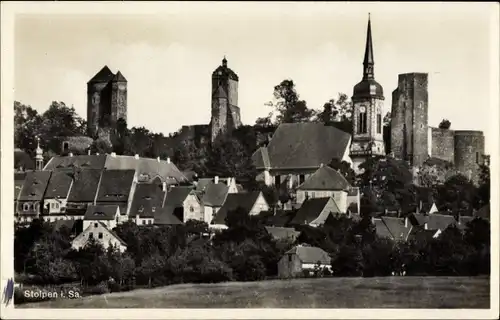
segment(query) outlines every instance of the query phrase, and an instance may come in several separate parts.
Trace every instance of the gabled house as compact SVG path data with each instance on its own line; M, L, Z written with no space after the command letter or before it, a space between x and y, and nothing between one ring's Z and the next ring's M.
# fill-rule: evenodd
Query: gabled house
M352 163L349 154L349 148L351 140L351 135L334 127L320 123L284 123L279 126L274 133L268 145L260 148L251 156L258 173L256 180L265 182L266 185L273 185L280 186L285 179L288 179L291 186L296 186L301 184L323 164L329 163L334 158Z
M95 169L87 169L79 172L73 177L74 181L69 193L66 205L66 215L71 216L75 219L83 219L88 206L96 204L95 203L101 177L101 170Z
M266 226L265 228L269 235L270 235L276 240L287 240L291 242L295 242L302 232L298 231L297 232L294 228L278 227L272 227Z
M138 225L152 225L154 222L155 213L162 208L165 196L165 193L161 185L150 183L145 183L143 184L137 184L136 186L128 216L129 216L129 220L134 221Z
M262 219L263 223L267 226L274 227L287 227L292 219L297 215L297 210L281 210L277 209L275 210L271 210L263 211L259 214L259 218Z
M420 226L412 226L407 239L408 241L423 242L428 242L439 237L441 231L437 230L427 230L424 228Z
M222 207L215 214L209 225L212 228L226 228L226 219L230 212L235 210L241 208L249 215L257 215L263 211L269 210L269 206L263 195L259 190L254 192L244 193L238 193L228 194L228 195Z
M221 183L227 185L228 189L228 193L236 193L240 192L241 185L236 184L236 181L234 177L220 177L216 176L213 178L200 178L196 181L194 183L197 192L203 192L208 185L212 182L216 184Z
M325 166L321 164L319 169L312 174L308 179L297 188L296 198L297 204L302 204L307 199L333 197L339 209L342 213L346 213L348 206L347 199L350 189L352 188L348 181L336 170L328 166Z
M120 214L120 209L118 205L91 205L87 207L87 209L83 221L83 229L85 230L88 226L93 224L97 227L96 223L101 222L105 225L111 229L115 228L119 222Z
M113 231L102 221L97 221L89 225L72 241L72 247L77 250L84 248L90 239L94 239L102 245L104 249L108 249L110 245L122 252L126 251L127 247L126 243Z
M438 230L441 232L445 231L449 226L458 224L454 216L441 214L432 214L427 216L427 220L424 225L425 230Z
M154 225L157 226L168 226L181 225L184 223L178 218L177 217L178 213L175 212L176 208L171 206L167 206L162 208L155 212L154 219Z
M216 182L209 181L199 194L202 200L201 200L204 207L204 221L210 224L214 216L224 203L229 192L229 187L225 184L218 181Z
M66 207L69 194L74 181L71 173L62 171L57 171L52 173L44 198L43 213L44 220L49 221L64 220L74 218L74 216L66 216Z
M286 278L295 277L303 274L304 271L312 272L315 268L317 266L331 270L331 258L328 253L320 248L298 245L285 253L278 263L278 276L281 278Z
M98 192L95 202L96 205L116 205L120 207L120 214L121 212L120 222L128 221L128 215L136 185L134 180L136 171L132 170L105 170L102 174L100 181Z
M322 198L312 198L305 201L300 208L293 219L290 221L290 225L309 225L315 227L323 225L329 216L332 215L342 214L332 197L326 197Z
M377 237L389 239L396 241L407 241L412 227L408 222L408 220L402 218L381 216L383 217L377 218L372 218L372 221L375 226Z
M195 220L204 221L204 208L197 194L192 187L173 187L168 189L163 203L163 207L170 208L172 212L180 221L185 222L192 219Z
M24 182L19 194L17 213L18 211L17 221L28 222L32 221L34 218L38 218L41 213L43 205L43 200L51 174L51 172L45 171L32 171L27 173Z

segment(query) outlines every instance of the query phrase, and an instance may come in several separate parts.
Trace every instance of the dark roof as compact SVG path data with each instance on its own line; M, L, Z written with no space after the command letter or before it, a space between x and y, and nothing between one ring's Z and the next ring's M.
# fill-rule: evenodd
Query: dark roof
M206 189L207 185L214 181L213 180L212 178L200 178L196 181L195 186L196 191L202 192Z
M171 207L172 206L169 206L162 208L154 214L154 224L157 225L176 225L183 224L174 214L175 208Z
M82 170L77 176L71 188L70 193L68 197L68 202L93 202L95 198L96 193L98 189L99 181L101 174L101 170Z
M464 229L466 228L468 223L475 219L475 217L471 216L461 216L459 217L458 226L459 228Z
M18 173L14 173L14 199L18 199L18 198L26 177L26 173L25 172L22 172Z
M266 226L265 228L268 233L276 239L294 239L298 238L301 232L297 231L293 228L277 227L272 227Z
M117 205L89 205L86 211L84 216L84 220L113 220L115 219L118 207Z
M262 211L258 214L259 218L263 219L264 224L268 226L280 227L284 227L288 225L291 220L293 219L297 212L296 210L276 210L276 212L270 210L268 211Z
M46 191L45 198L67 198L73 179L71 174L67 172L56 172L58 171L52 173L48 186Z
M365 79L360 82L354 86L353 93L353 99L358 98L363 98L376 97L383 98L384 95L382 86L376 81L373 79Z
M408 215L409 222L414 226L424 226L425 224L428 220L428 216L426 215L414 213Z
M428 215L427 228L427 229L432 230L439 230L443 231L451 225L456 224L457 222L454 217L454 216L449 215L437 214L430 214L432 215Z
M297 188L300 190L347 190L351 187L348 181L336 170L328 166L322 166L315 172L302 184Z
M218 207L222 207L226 198L228 194L229 187L224 183L220 182L216 184L211 181L205 186L203 193L202 200L203 204L207 206Z
M212 77L227 77L230 79L237 81L239 80L238 76L234 71L227 67L227 59L225 62L223 59L223 63L213 71Z
M268 152L267 147L261 147L256 150L252 156L253 163L256 168L270 168L270 164Z
M104 169L107 155L76 155L74 156L58 156L51 158L44 169L47 170L72 170L74 166L83 169L97 169L101 170Z
M164 193L161 187L155 184L137 184L132 201L130 213L133 215L139 214L139 216L144 218L149 217L154 217L154 213L162 207L164 198Z
M126 78L123 75L119 70L113 78L112 77L112 82L127 82Z
M51 175L51 171L33 171L27 173L19 196L18 200L23 201L38 201L42 200L44 195Z
M55 231L59 231L61 228L65 227L69 229L72 233L78 234L82 232L82 226L83 228L82 220L57 220L50 223L54 229Z
M432 240L437 231L438 230L426 230L422 227L418 226L414 227L412 227L410 232L408 236L408 240L411 241L428 241Z
M433 157L429 157L428 159L424 161L424 165L431 166L435 166L441 168L449 168L453 166L453 164L448 161L439 158Z
M320 123L286 123L280 125L275 132L267 148L267 150L271 169L310 168L319 168L321 163L325 164L329 163L333 158L342 159L349 145L350 135L332 126L326 126ZM258 160L258 154L254 157L255 165L264 160ZM260 155L264 154L261 149Z
M194 181L194 180L197 175L197 173L193 171L182 171L182 173L188 180L189 181Z
M178 207L182 207L184 202L187 197L193 190L191 187L172 187L171 189L167 191L165 199L164 206L171 206L175 208Z
M408 237L409 232L412 228L411 226L405 227L405 220L401 218L391 217L387 217L383 216L383 217L377 219L373 219L374 224L376 229L376 234L381 238L385 238L394 240L399 241L405 241Z
M322 264L331 264L331 258L328 253L320 248L316 247L301 246L297 246L286 252L286 254L296 254L299 258L304 264L315 264L319 261Z
M135 170L105 170L102 174L97 201L102 202L117 202L128 201L129 195L131 190L134 177L135 173Z
M482 207L473 214L477 217L479 217L488 220L490 219L490 202Z
M107 65L106 65L87 83L105 82L109 82L114 76L114 75Z
M332 201L336 208L336 205L332 198L328 197L318 198L307 199L302 205L295 216L290 222L292 224L308 224L314 220L318 218L318 217L329 201ZM341 213L337 206L335 213Z
M224 203L221 208L217 212L211 224L225 224L225 220L229 212L235 210L239 207L243 209L248 213L250 212L256 202L258 198L261 193L260 191L255 191L253 192L228 194L226 199Z
M126 246L128 245L112 230L107 227L103 222L99 222L99 224L103 227L113 236L119 241L121 245Z

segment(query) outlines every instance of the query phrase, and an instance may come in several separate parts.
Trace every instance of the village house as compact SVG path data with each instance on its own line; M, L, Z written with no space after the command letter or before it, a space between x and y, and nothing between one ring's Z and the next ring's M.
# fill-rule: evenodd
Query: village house
M101 178L102 171L98 169L87 169L77 172L73 177L74 180L69 193L66 204L66 215L70 216L74 219L82 219L89 205L94 205L96 198Z
M262 211L259 215L260 220L263 221L264 225L271 227L285 227L289 226L290 221L294 218L297 213L297 210L287 210L276 209L272 210Z
M120 220L120 209L118 205L90 205L87 209L83 219L83 230L87 229L87 227L98 222L101 222L105 225L111 229L115 228L119 224Z
M26 177L18 197L17 217L17 221L22 222L31 222L34 218L38 218L40 216L43 205L43 201L47 186L50 180L51 172L41 171L32 171L26 173Z
M406 219L394 217L383 216L379 218L372 218L372 222L375 226L377 236L381 238L390 239L396 241L407 241L412 228L412 225L408 223L408 220Z
M341 214L346 214L341 212L332 197L325 197L321 198L315 198L307 199L302 205L296 214L294 218L290 221L289 225L307 225L311 226L316 227L323 225L329 216L333 216Z
M270 235L276 240L286 240L291 242L295 242L302 232L298 231L297 232L294 228L280 227L274 227L266 226L265 228L269 235Z
M184 223L176 216L180 214L178 214L175 207L168 206L161 208L155 212L154 217L154 226L167 226L181 225Z
M278 263L278 276L281 278L289 278L303 275L304 270L312 273L316 266L318 266L323 269L324 268L331 270L331 258L328 253L320 248L300 245L298 245L285 253Z
M18 199L23 185L26 177L26 172L15 172L14 175L14 211L16 218L18 215Z
M193 220L204 221L204 208L197 194L192 187L188 186L179 186L177 187L173 187L167 190L163 205L163 206L171 209L171 213L175 215L179 220L185 223L189 220Z
M305 200L309 199L331 197L333 198L341 213L346 213L349 205L348 198L349 193L352 187L346 179L336 170L328 166L320 164L320 168L310 176L307 178L305 182L298 186L296 193L296 202L301 205ZM356 206L360 203L357 201ZM350 199L354 198L352 195Z
M203 219L206 223L210 224L214 216L224 203L229 193L229 187L224 183L219 182L217 178L215 181L209 181L202 190L203 191L197 191L198 195L201 197L204 208L204 219ZM198 190L198 185L196 189Z
M138 225L152 225L154 222L155 213L162 208L165 197L166 191L163 190L163 185L160 185L152 183L141 183L136 185L131 205L128 216L130 221L134 221Z
M228 194L226 199L222 207L215 213L213 218L209 224L210 228L221 229L227 228L226 221L227 216L230 212L240 208L244 210L246 214L254 216L258 215L260 212L264 211L269 210L269 206L263 195L259 190L254 192L242 193L238 193Z
M49 221L64 220L68 219L66 215L66 209L68 197L72 186L73 186L74 180L71 172L58 171L52 173L48 185L44 198L44 202L42 216L45 221Z
M262 181L267 185L281 186L285 182L290 189L301 184L323 164L329 163L334 158L351 163L352 162L349 156L349 148L351 141L351 135L334 127L320 123L286 123L278 126L268 145L260 148L256 150L252 157L253 162L258 172L257 181ZM329 140L332 143L324 143Z
M126 243L113 231L102 222L104 221L97 221L85 228L72 242L72 246L75 250L79 250L85 247L90 239L94 239L103 246L104 249L106 250L111 246L117 249L121 252L125 252L127 248Z
M236 193L241 192L240 188L242 187L240 185L236 183L236 179L233 177L222 177L216 176L213 178L200 178L193 182L197 192L203 192L207 186L208 185L212 182L216 184L221 183L226 184L228 188L228 193Z

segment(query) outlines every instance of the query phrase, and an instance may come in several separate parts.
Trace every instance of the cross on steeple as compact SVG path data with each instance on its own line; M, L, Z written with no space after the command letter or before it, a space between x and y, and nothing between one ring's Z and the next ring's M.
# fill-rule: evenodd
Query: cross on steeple
M369 79L374 79L374 67L373 48L371 31L371 27L370 12L369 15L367 30L367 35L366 42L364 59L363 63L364 67L363 78L364 80Z

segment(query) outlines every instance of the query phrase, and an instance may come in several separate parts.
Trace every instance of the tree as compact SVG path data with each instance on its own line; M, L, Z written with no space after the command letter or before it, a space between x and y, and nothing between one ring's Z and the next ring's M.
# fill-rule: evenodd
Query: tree
M356 175L354 171L351 167L350 163L349 163L345 161L340 161L339 159L335 158L336 159L332 159L328 166L336 170L343 175L345 179L349 182L351 186L354 186L356 182Z
M276 124L285 123L308 122L314 115L314 110L308 109L306 102L304 100L300 100L294 84L293 80L284 80L278 85L274 87L274 97L277 101L274 105L277 113L276 120Z
M489 203L491 197L491 193L490 188L491 190L490 173L490 168L488 164L481 164L480 166L479 185L477 190L478 196L478 203L476 207L479 208Z
M42 122L42 118L35 109L28 105L25 105L15 100L14 105L14 141L15 147L22 149L32 157L34 156L34 151L37 145L36 137L39 135L39 127Z
M439 185L441 185L450 177L455 174L455 171L452 164L446 161L442 160L437 161L437 159L430 158L422 164L418 169L417 178L418 185L423 187L427 187L434 188Z
M443 119L440 123L438 127L440 128L438 129L449 129L451 126L451 122L449 120L445 119Z
M458 174L451 177L441 186L440 185L437 191L437 202L444 210L448 210L456 213L463 212L467 212L471 213L474 204L477 203L477 191L473 183L463 175Z
M90 148L93 155L97 153L101 154L108 154L112 152L113 150L113 146L110 140L104 137L100 137L93 141L93 142Z
M386 126L390 126L391 122L391 112L387 112L383 119L383 125Z

